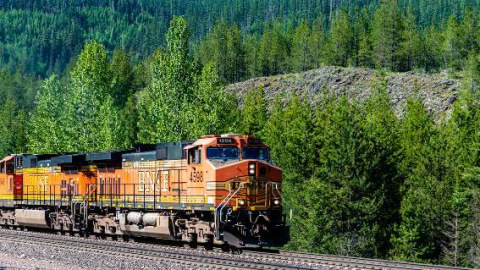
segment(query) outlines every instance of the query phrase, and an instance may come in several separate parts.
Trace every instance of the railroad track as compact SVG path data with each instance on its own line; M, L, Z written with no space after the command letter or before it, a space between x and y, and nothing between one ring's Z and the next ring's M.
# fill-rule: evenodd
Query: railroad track
M247 251L245 255L260 258L267 258L278 261L301 261L304 263L310 263L324 266L325 268L350 269L364 269L387 270L448 270L465 270L470 268L455 267L438 265L405 262L363 258L343 256L297 252L291 252L281 251L277 254L273 253L265 253L253 251Z
M106 255L144 260L161 262L167 265L180 265L194 269L248 269L270 270L277 269L322 269L318 266L306 265L296 262L278 262L258 259L254 261L249 260L244 257L226 254L220 255L220 253L206 253L195 252L185 253L186 249L180 248L179 249L171 248L161 250L153 246L149 248L144 245L138 246L134 245L130 246L122 245L121 243L110 241L90 241L90 239L52 235L48 234L6 230L0 229L0 240L5 240L35 246L48 246L62 249L66 248L80 252L96 253Z
M44 233L16 231L0 229L0 240L8 240L30 245L38 246L39 244L57 248L67 248L87 252L126 258L159 262L169 265L181 265L193 269L260 269L264 270L283 269L321 269L325 270L338 269L410 270L414 269L423 270L463 270L468 268L453 267L425 264L381 260L331 255L281 251L277 253L254 251L245 251L240 255L234 255L216 251L205 251L193 250L181 247L168 246L142 243L125 243L113 241L82 238L70 236L60 236Z

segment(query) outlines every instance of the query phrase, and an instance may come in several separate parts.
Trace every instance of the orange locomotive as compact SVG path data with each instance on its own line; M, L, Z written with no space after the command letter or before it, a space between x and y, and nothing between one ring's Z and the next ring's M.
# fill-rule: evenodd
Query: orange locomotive
M9 156L0 161L0 202L1 210L0 225L12 227L37 227L78 234L120 237L149 237L185 241L193 245L200 243L210 246L214 244L226 244L238 247L246 246L255 247L266 244L281 245L286 239L285 217L282 213L281 189L282 171L271 162L269 148L254 136L226 135L219 136L213 135L204 137L192 142L164 143L156 145L140 145L135 149L83 154L51 155L31 155L23 154Z

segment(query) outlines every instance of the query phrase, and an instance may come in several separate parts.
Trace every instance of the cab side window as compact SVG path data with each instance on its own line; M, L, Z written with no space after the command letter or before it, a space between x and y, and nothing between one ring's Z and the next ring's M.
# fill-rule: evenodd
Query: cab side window
M201 149L199 148L188 149L188 164L201 164Z
M9 163L8 165L7 163L7 173L14 173L14 165L13 163Z

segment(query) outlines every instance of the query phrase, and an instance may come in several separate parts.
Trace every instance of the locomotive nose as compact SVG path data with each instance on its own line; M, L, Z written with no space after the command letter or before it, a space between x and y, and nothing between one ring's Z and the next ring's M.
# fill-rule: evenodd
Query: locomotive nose
M267 169L268 169L266 165L261 163L257 161L251 161L249 162L248 163L248 168L247 166L248 175L250 176L265 177L267 174Z

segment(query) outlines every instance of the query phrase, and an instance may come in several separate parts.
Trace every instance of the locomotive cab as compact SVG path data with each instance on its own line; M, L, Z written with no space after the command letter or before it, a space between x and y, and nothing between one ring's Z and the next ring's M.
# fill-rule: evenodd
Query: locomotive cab
M270 234L277 227L284 227L284 217L282 213L281 192L282 171L271 162L270 149L259 139L252 136L227 135L219 136L204 136L191 145L185 148L188 160L187 171L190 187L203 188L206 195L206 201L214 211L215 219L216 237L217 241L224 241L235 246L248 246L255 247L266 244L266 239L273 239Z

